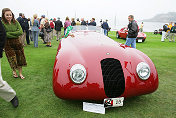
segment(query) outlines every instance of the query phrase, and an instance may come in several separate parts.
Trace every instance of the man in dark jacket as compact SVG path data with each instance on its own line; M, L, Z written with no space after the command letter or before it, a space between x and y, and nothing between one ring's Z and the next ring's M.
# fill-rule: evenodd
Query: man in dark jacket
M92 18L91 22L88 24L91 26L96 26L95 18Z
M24 29L25 34L26 32L26 41L28 45L30 45L29 34L29 25L27 17L26 19L23 13L22 17L23 19L23 24L22 22Z
M81 18L81 25L85 25L86 27L86 21L84 21L84 18Z
M17 20L20 24L23 31L23 33L20 37L20 41L23 45L24 47L25 45L25 37L26 39L25 34L26 36L24 23L23 14L21 13L19 13L19 18L18 16Z
M128 37L127 37L125 45L130 46L130 44L132 48L136 48L136 40L138 33L138 26L135 20L134 21L134 16L133 15L129 15L128 18L129 22L128 26L128 30L125 31L128 32Z
M24 18L23 20L22 15L24 14L20 13L19 14L19 18L18 16L17 20L20 24L23 30L24 33L24 24L23 26L24 22Z
M63 27L62 20L61 22L59 17L57 21L55 21L55 28L57 36L57 41L61 39L61 28Z
M106 22L105 20L101 26L102 27L104 31L104 35L108 36L107 35L109 27L108 22L107 24L107 19Z
M7 102L11 102L12 104L15 108L18 107L18 99L16 95L16 92L9 86L7 82L2 79L1 68L1 59L3 55L3 50L5 43L6 38L6 34L5 30L1 21L0 22L0 97L7 101Z

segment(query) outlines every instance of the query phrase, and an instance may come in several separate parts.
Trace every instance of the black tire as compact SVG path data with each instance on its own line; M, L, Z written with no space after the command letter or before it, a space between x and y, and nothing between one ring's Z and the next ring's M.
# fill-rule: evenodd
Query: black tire
M116 38L120 38L118 31L116 34Z
M145 42L145 38L144 40L141 41L144 42Z

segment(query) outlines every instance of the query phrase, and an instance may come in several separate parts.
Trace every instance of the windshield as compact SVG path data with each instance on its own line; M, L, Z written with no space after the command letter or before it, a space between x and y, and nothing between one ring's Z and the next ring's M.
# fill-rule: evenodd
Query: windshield
M82 26L73 26L72 32L83 31L91 31L101 33L103 33L103 29L99 26L84 26L80 25Z

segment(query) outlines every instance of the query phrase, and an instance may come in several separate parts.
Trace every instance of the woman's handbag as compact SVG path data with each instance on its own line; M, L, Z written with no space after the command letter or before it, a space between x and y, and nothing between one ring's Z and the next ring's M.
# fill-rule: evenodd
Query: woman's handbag
M40 37L44 37L44 33L41 31L40 30L39 35Z

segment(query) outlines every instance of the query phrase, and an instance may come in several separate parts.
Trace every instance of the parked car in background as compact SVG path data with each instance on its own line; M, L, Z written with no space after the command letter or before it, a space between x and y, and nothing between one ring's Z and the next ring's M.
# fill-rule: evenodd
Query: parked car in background
M128 34L129 33L124 31L127 30L127 27L125 27L120 30L116 32L116 37L119 38L126 39ZM146 34L141 32L139 32L137 37L136 42L144 42L146 38Z
M162 35L162 30L164 29L158 29L160 30L156 30L155 29L154 34L158 34Z

